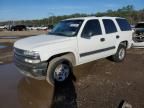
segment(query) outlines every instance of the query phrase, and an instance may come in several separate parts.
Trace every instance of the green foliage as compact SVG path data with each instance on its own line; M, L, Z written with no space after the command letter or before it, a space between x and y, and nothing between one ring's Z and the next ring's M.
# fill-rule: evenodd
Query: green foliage
M48 18L46 18L39 20L27 20L15 21L15 24L24 24L28 26L30 25L33 26L43 26L54 25L60 21L61 20L69 18L82 17L91 16L95 16L99 17L104 16L122 17L126 18L131 24L134 24L140 21L144 21L144 9L139 10L135 10L133 6L131 5L127 5L129 6L126 6L116 10L108 10L105 12L99 12L95 14L80 14L78 13L70 15L56 16L52 16ZM7 22L0 22L0 25L9 24L8 20Z

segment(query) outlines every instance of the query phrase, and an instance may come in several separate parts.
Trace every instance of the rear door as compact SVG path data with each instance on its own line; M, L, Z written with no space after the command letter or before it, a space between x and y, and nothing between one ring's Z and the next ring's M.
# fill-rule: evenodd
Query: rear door
M104 37L106 41L106 48L107 48L111 49L107 51L108 52L104 54L108 55L112 55L116 53L116 47L117 43L116 45L117 41L119 41L120 36L119 36L117 28L114 21L111 19L102 19L103 24L105 32Z

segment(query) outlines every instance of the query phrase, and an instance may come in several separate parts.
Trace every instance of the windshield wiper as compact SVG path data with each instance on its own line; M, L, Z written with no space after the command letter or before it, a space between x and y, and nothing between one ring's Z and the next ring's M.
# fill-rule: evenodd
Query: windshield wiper
M66 34L59 32L51 32L48 34L54 35L67 36Z

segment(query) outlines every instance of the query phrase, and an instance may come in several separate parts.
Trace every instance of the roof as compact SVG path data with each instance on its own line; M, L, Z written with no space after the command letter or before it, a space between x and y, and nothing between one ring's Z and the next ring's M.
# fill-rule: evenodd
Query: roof
M107 16L99 17L94 16L90 16L88 17L81 17L75 18L65 19L68 20L78 20L82 19L83 20L96 19L114 19L118 18L125 19L121 17L111 17Z

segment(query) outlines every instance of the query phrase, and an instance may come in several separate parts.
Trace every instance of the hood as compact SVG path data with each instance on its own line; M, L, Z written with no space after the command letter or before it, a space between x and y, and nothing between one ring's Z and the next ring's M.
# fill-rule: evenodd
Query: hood
M56 43L65 41L70 40L70 37L61 36L51 35L47 35L46 34L42 35L34 36L22 39L15 42L14 47L17 48L25 50L32 50L34 48L39 47L45 45Z

